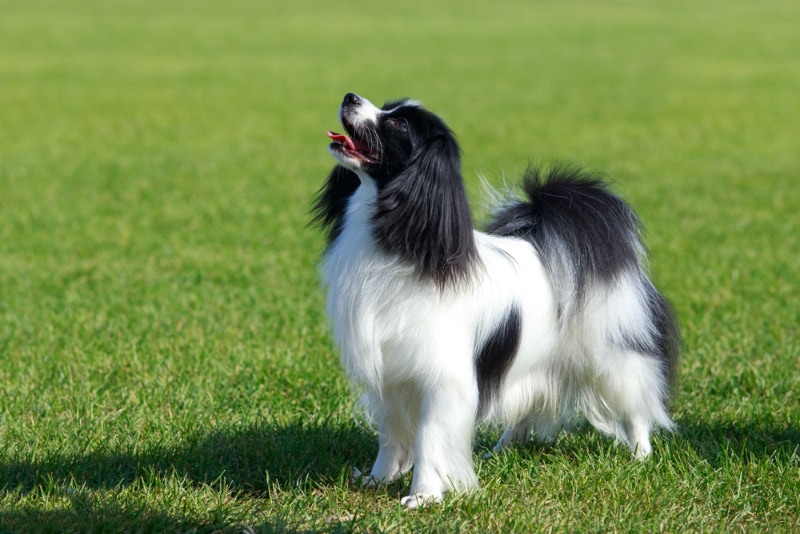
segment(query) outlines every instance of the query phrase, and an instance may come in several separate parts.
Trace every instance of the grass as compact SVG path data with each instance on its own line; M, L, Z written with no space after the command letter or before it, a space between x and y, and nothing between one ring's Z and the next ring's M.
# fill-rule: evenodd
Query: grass
M0 413L0 531L341 531L788 531L800 529L800 359L799 188L800 62L799 7L789 0L685 2L407 2L400 6L311 2L121 2L31 0L4 6L0 24ZM323 239L306 225L309 200L331 166L324 131L336 127L336 105L348 90L379 101L405 95L421 99L450 123L463 143L466 185L480 214L480 175L493 183L515 179L530 161L572 160L609 174L646 222L655 278L678 312L686 340L674 413L681 432L656 437L652 461L633 463L626 451L583 427L550 449L531 447L481 460L498 431L481 428L475 446L482 491L413 513L401 512L397 500L408 488L409 478L373 493L347 485L350 469L370 466L376 438L353 414L353 398L327 334L316 268Z

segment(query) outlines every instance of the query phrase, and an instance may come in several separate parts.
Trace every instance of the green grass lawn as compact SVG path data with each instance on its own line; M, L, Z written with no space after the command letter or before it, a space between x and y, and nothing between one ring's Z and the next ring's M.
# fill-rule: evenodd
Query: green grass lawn
M428 2L335 2L29 0L1 5L0 26L0 531L352 531L800 531L800 144L800 5L792 0L687 2ZM529 162L573 161L608 174L646 223L654 278L680 314L685 346L674 410L679 433L655 436L653 458L635 463L627 451L583 426L548 450L533 446L482 459L499 432L481 428L474 447L482 490L425 510L403 513L397 500L407 491L410 478L374 492L348 486L350 469L370 467L377 439L359 416L327 330L316 266L324 241L306 225L310 198L332 166L324 131L337 128L336 107L347 90L377 101L404 96L420 99L449 122L463 143L465 179L477 214L482 215L481 177L496 185L516 179Z

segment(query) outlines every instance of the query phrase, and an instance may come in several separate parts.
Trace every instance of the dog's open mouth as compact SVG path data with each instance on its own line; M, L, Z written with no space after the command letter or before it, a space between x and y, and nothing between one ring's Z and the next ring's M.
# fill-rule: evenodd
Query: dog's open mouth
M356 138L351 137L347 135L334 132L328 130L327 135L332 141L330 148L368 163L377 163L380 159L380 153L368 144Z

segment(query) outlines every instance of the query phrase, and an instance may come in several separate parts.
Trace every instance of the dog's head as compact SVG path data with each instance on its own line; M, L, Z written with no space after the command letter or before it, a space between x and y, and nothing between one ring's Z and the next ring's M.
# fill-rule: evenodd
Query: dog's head
M331 141L329 149L340 165L359 174L364 174L375 180L379 187L388 183L411 168L427 159L435 159L439 164L448 163L456 166L455 172L460 172L458 146L451 131L439 117L423 108L418 102L406 99L388 102L380 109L366 99L353 93L347 93L344 98L339 110L340 120L347 134L328 132Z
M460 171L460 152L454 135L439 117L423 108L418 102L406 99L387 102L381 109L354 93L347 93L340 107L340 118L347 134L327 132L331 141L329 150L338 163L318 195L315 204L315 221L330 228L329 242L333 242L341 233L350 196L366 181L375 186L375 201L372 205L371 232L376 243L387 253L415 267L420 277L433 280L441 287L467 279L474 265L476 254L470 210Z

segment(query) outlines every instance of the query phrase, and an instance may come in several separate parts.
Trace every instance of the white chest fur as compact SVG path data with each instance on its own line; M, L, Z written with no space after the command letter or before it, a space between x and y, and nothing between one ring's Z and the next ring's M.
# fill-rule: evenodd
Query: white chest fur
M323 264L323 281L327 289L327 312L332 328L334 339L340 350L343 364L352 379L371 389L380 389L383 373L381 318L386 316L386 304L398 290L398 283L406 270L388 260L375 244L371 234L371 219L374 212L377 190L373 181L364 181L350 199L341 233L326 254Z

